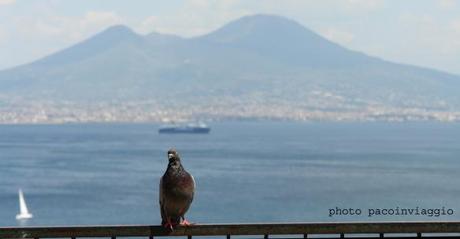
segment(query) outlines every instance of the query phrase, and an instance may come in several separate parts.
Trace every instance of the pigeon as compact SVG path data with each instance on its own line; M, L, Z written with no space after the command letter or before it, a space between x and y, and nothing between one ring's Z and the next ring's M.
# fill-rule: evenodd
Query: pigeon
M172 231L176 225L182 225L187 226L192 225L185 218L184 216L193 201L195 189L195 181L192 175L187 172L182 165L180 157L178 153L175 149L171 149L167 152L169 162L166 171L160 180L159 193L159 199L162 221L162 225Z

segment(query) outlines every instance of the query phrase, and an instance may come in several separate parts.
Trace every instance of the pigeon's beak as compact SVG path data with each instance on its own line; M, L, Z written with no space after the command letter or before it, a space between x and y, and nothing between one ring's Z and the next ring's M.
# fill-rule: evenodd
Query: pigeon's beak
M169 160L173 158L174 156L174 154L170 153L169 155L168 153L168 158Z

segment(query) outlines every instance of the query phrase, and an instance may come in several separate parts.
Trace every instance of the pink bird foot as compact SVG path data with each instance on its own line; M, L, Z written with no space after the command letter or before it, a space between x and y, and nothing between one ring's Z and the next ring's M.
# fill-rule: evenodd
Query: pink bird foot
M195 224L193 223L191 223L185 219L181 221L183 222L180 223L180 225L185 226L190 226Z
M164 226L162 227L166 227L164 228L171 230L169 231L173 231L173 224L171 222L170 218L168 218L166 223L162 225Z

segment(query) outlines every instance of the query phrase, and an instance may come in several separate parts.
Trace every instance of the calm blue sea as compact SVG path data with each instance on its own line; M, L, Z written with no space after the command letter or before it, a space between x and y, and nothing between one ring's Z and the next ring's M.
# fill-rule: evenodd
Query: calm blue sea
M460 124L424 123L305 123L283 122L226 122L210 124L212 131L210 135L159 135L155 124L79 124L57 125L0 125L0 226L35 225L141 224L156 224L160 222L158 202L158 182L167 165L166 151L173 146L181 153L184 166L194 175L197 182L196 196L188 215L189 220L199 223L250 222L334 221L431 220L460 220ZM453 210L453 215L418 215L368 216L369 209L417 208ZM18 223L15 219L18 209L18 187L23 189L30 210L34 218L24 223ZM362 209L362 215L330 216L330 209Z

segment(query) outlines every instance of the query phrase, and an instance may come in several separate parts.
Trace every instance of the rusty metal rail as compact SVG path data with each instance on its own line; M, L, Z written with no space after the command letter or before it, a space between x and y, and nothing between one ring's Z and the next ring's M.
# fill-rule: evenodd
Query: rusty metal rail
M421 238L460 238L460 222L370 222L342 222L338 223L281 223L251 224L201 224L189 226L179 226L172 233L160 226L139 225L105 226L38 227L0 227L0 238L57 238L104 237L113 239L117 237L139 237L150 238L168 236L183 236L189 239L195 236L218 236L229 239L232 236L244 236L254 238L265 238L282 236L292 238L312 238L320 236L323 238L381 238L385 237L398 238L406 238L410 237Z

